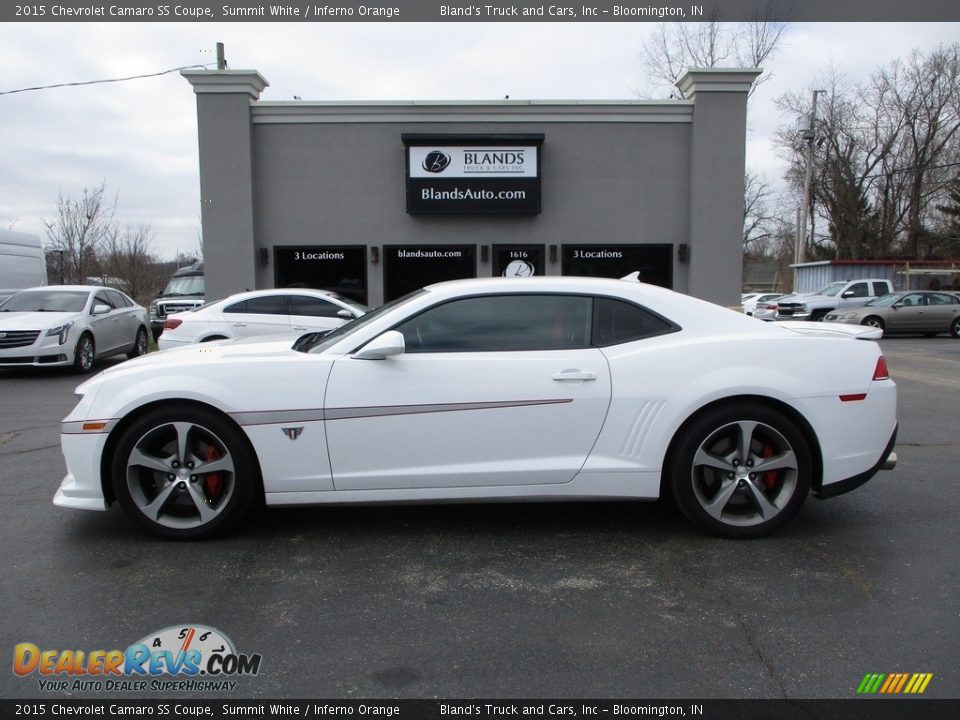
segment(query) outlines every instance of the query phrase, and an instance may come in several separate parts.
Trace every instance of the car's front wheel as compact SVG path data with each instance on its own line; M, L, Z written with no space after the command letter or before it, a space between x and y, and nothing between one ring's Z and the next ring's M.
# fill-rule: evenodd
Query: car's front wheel
M241 519L250 508L260 488L256 459L236 426L215 412L198 407L180 409L160 408L150 411L133 422L123 433L118 443L112 465L112 481L115 494L121 506L138 523L154 533L168 539L187 540L206 538L225 531Z
M861 325L868 326L880 329L881 331L885 331L885 324L882 318L875 316L868 316L862 320Z
M952 337L956 338L960 338L960 315L953 320L950 326L950 333Z
M673 495L682 512L698 525L722 537L751 538L767 535L778 529L797 513L809 492L813 467L809 445L796 424L780 412L755 402L714 408L702 415L685 428L672 456L669 472Z
M73 368L77 373L88 373L93 367L95 360L95 346L93 338L87 333L83 333L80 337L75 348Z

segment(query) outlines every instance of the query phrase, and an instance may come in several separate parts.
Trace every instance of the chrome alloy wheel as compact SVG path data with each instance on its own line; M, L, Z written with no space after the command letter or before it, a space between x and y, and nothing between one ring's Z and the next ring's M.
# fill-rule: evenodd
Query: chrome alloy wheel
M182 530L202 527L215 520L228 505L236 486L236 472L233 459L226 444L212 431L201 425L184 421L175 421L158 425L145 433L136 442L126 458L126 488L136 508L149 520L167 528Z
M793 447L782 433L770 425L759 421L739 420L724 425L713 432L701 444L693 456L691 475L694 496L702 509L711 517L725 526L752 527L769 521L781 513L795 495L798 482L799 462Z

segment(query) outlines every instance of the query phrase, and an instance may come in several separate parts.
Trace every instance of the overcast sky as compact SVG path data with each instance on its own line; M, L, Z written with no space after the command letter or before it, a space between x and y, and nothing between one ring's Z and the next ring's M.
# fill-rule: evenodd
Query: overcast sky
M633 99L652 92L639 58L641 41L653 25L627 22L602 24L550 23L312 24L246 23L214 24L110 23L0 25L0 91L50 84L130 76L214 61L216 41L224 42L231 69L257 69L270 83L262 100L403 100L545 99ZM200 221L195 97L189 84L175 72L161 77L118 83L0 95L0 228L45 235L43 219L53 219L58 193L75 196L105 180L110 194L117 194L117 218L124 223L151 223L155 231L155 253L165 258L196 250ZM784 119L775 110L772 100L788 90L810 90L831 65L856 80L867 78L873 69L915 49L926 50L960 38L960 23L828 24L792 24L781 50L768 65L775 77L759 88L751 103L747 164L776 182L784 168L771 147L771 136Z

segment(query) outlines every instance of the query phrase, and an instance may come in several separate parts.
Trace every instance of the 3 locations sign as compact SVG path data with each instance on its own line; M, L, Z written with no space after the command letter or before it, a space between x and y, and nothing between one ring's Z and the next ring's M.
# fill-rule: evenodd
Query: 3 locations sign
M540 190L539 152L543 135L483 136L435 136L403 135L407 149L407 212L411 214L479 214L502 213L540 213Z

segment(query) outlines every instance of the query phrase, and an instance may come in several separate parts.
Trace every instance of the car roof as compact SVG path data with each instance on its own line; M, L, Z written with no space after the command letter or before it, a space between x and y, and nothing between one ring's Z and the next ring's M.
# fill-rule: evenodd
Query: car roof
M328 297L339 298L338 294L333 291L310 288L275 288L273 289L265 289L246 291L234 294L207 304L208 306L216 304L220 305L226 303L237 302L252 298L294 294L301 294L319 297Z
M115 289L100 285L46 285L44 286L37 286L24 289L18 292L39 291L53 291L76 292L80 291L85 292L90 292L98 290L106 290Z

